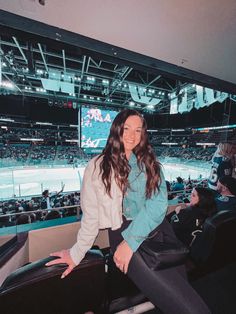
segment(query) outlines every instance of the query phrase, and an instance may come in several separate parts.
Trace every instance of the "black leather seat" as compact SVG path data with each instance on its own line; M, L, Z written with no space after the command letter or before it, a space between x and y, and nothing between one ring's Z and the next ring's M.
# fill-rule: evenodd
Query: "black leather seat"
M103 313L101 307L103 303L105 294L105 262L101 251L97 251L90 250L79 266L76 267L71 274L64 279L60 279L62 272L66 269L66 265L53 266L49 267L43 265L55 257L49 257L26 265L9 275L3 283L0 289L0 307L2 313L15 314L23 313L28 314L50 314L54 313L59 314L75 313L78 314L91 310L97 313Z
M235 238L236 240L236 211L221 211L216 214L212 217L207 219L203 225L202 233L197 237L193 244L191 248L190 256L193 263L190 268L188 263L187 265L189 277L191 279L198 278L206 274L221 268L235 261L236 261Z
M0 289L0 306L2 313L15 314L21 313L30 314L47 314L51 313L62 314L77 314L92 310L96 313L114 313L146 301L147 300L129 278L122 273L115 267L111 256L109 256L107 262L109 270L107 276L105 272L105 262L104 257L100 250L93 251L91 250L80 264L69 276L62 280L59 278L66 267L65 265L47 267L43 265L53 258L48 258L26 265L10 275L4 282ZM188 270L189 280L193 280L222 267L236 260L235 240L236 238L236 212L228 211L223 211L206 220L203 226L203 231L194 243L191 249L191 266ZM104 303L105 298L107 300L105 308Z

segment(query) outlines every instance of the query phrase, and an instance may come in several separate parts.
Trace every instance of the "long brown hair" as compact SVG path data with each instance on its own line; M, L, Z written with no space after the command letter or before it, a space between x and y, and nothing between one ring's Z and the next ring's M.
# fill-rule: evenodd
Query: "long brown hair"
M217 150L220 155L225 156L231 159L233 159L235 152L235 145L231 143L219 143L218 146Z
M200 187L196 186L194 189L196 190L199 200L197 204L193 206L195 206L200 208L202 212L205 217L210 217L216 212L217 208L215 200L215 196L213 191L208 188Z
M142 122L141 142L132 150L136 157L138 166L141 171L145 171L147 180L146 181L146 198L150 198L158 189L161 181L160 176L160 164L156 159L154 152L148 140L146 121L139 112L131 109L125 109L120 112L113 121L108 139L105 147L100 156L101 160L100 167L100 173L107 193L111 196L111 182L113 174L116 182L124 194L129 186L128 178L131 168L126 157L123 139L124 125L128 117L133 116L137 116L141 118Z

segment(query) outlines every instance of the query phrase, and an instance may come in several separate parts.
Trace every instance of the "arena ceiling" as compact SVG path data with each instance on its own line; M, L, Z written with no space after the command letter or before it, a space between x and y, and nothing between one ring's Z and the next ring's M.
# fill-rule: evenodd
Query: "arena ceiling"
M169 95L188 84L176 78L171 78L165 75L156 73L151 68L142 67L135 63L125 62L120 59L104 55L101 53L52 40L47 39L37 36L32 37L31 34L2 27L0 29L0 52L2 60L2 94L13 94L21 96L29 96L41 98L48 98L49 104L55 106L63 106L63 101L71 101L79 104L83 103L99 105L110 107L126 107L130 105L142 110L153 110L157 112L169 112L170 103L169 99ZM136 102L132 97L132 93L138 98Z
M78 107L82 104L110 107L118 109L131 106L139 110L158 113L169 113L171 95L177 98L183 89L188 90L188 100L193 102L196 97L195 83L215 88L219 87L224 89L224 86L206 76L177 67L173 67L166 63L157 60L150 64L151 58L146 60L143 56L76 34L60 30L42 23L23 18L0 10L0 40L1 74L2 79L0 92L2 95L13 94L23 97L27 96L32 97L47 99L49 106L62 107L67 104Z
M156 99L161 100L158 105L158 111L167 110L169 106L168 95L176 89L176 80L152 73L148 70L140 70L134 65L127 65L118 60L100 55L84 49L39 38L28 38L23 34L2 33L0 41L0 51L2 58L2 79L4 90L2 93L9 93L36 97L41 98L48 98L49 102L58 103L65 100L80 103L102 104L107 106L118 107L123 107L133 105L143 109L148 107L151 102ZM137 91L138 97L146 96L145 103L137 103L132 99L130 89L131 84ZM142 91L142 95L138 94Z

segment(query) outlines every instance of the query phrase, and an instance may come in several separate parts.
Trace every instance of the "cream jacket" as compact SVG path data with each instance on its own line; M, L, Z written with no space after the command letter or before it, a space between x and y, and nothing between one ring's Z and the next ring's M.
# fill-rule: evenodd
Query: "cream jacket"
M120 228L122 221L122 193L114 179L111 182L111 192L112 198L106 193L104 185L99 174L100 168L99 169L100 159L95 156L88 164L85 170L83 180L81 191L81 206L83 214L81 222L81 227L79 230L77 237L77 241L70 250L70 254L73 261L77 266L93 244L98 234L99 229L111 228L113 230ZM95 168L95 161L98 160Z

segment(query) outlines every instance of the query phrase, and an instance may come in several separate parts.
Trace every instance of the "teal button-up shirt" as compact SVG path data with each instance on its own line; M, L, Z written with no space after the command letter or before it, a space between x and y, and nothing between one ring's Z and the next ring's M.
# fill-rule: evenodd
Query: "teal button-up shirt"
M165 179L161 169L161 184L158 191L152 195L150 199L146 199L145 195L146 187L146 176L145 172L140 170L137 164L136 156L133 153L130 158L129 162L131 169L128 179L129 179L130 187L127 192L124 198L123 203L123 212L124 216L128 219L132 219L132 221L128 227L122 233L123 238L129 245L133 252L135 252L151 231L155 229L163 220L166 214L168 204L167 191Z

